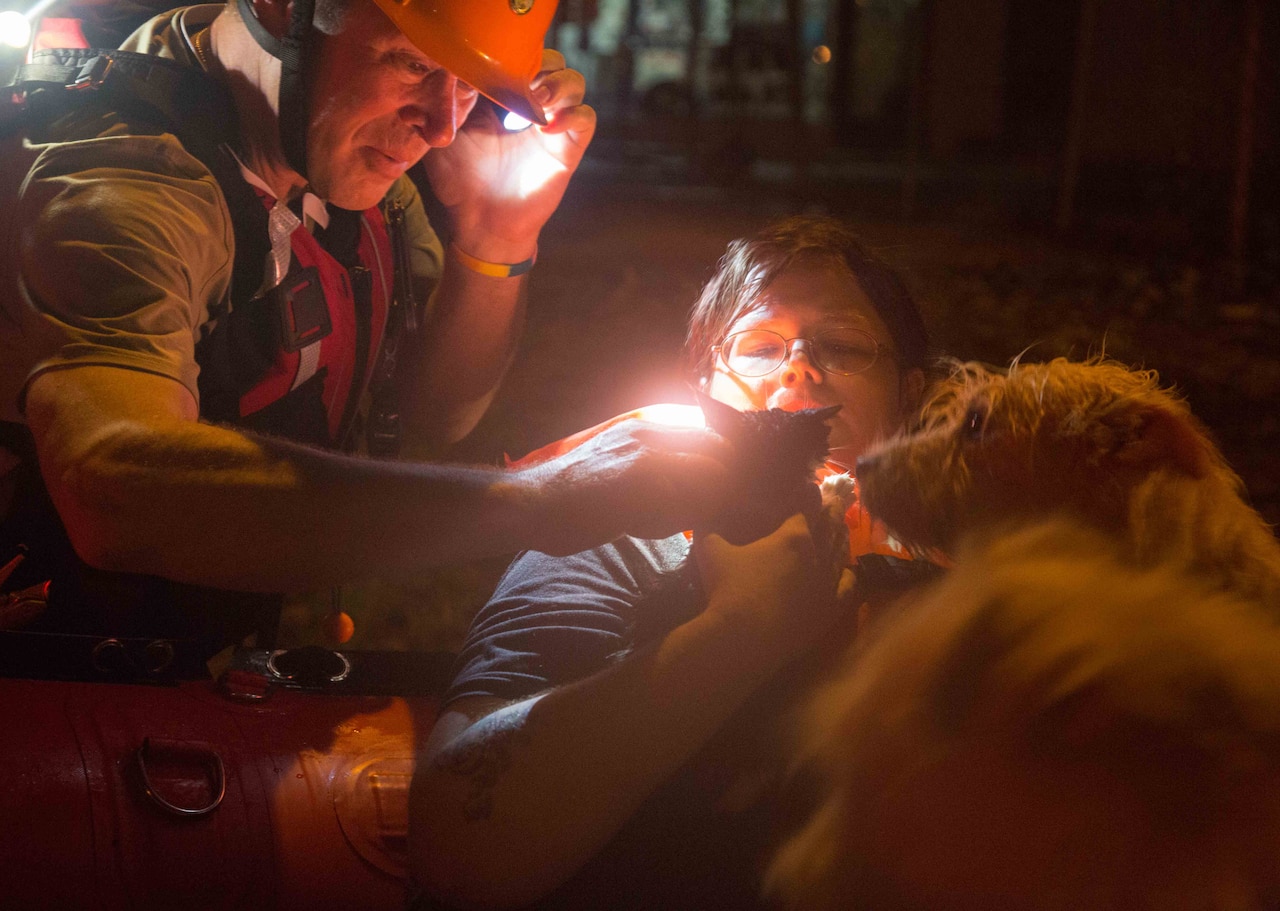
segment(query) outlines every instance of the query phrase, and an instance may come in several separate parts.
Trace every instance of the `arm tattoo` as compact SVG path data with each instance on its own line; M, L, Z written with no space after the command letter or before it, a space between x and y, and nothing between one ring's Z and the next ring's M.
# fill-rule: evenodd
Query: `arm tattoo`
M494 712L477 723L453 744L436 756L432 763L434 768L470 779L471 789L464 804L464 817L469 820L489 820L493 811L493 790L501 777L512 765L512 750L529 738L523 727L534 700L529 700Z

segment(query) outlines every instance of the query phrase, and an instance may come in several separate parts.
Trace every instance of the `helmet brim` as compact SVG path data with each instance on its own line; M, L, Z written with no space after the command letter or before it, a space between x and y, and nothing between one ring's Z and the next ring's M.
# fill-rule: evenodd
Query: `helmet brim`
M528 80L522 81L513 78L487 57L476 56L471 58L456 59L451 62L437 57L433 58L459 78L498 105L544 127L548 123L543 109L532 97L531 85L538 72L533 73Z
M543 108L532 98L531 85L541 70L543 39L556 10L556 0L439 0L375 0L377 5L419 50L495 103L541 126L547 123Z

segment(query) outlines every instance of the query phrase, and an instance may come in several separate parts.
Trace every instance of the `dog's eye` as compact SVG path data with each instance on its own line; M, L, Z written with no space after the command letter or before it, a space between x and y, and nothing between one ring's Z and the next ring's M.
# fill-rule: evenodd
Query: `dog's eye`
M978 440L982 438L986 423L987 411L982 407L976 406L969 409L964 418L961 429L961 436L967 440Z

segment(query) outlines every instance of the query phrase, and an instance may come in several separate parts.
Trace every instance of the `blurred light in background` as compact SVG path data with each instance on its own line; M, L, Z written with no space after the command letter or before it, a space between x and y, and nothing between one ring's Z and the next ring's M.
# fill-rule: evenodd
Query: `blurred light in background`
M27 17L16 11L8 10L0 13L0 44L12 48L25 48L31 40L31 26Z

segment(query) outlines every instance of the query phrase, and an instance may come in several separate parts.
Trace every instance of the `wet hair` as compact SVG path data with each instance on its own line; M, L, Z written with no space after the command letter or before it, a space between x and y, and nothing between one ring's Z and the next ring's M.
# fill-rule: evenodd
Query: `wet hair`
M826 216L794 216L771 225L751 237L731 242L691 311L686 342L686 357L693 374L701 379L712 373L714 347L720 343L733 323L756 304L767 286L800 256L828 257L844 262L889 330L898 353L900 369L924 368L929 358L929 339L920 311L898 275L886 264L870 253L844 223Z

